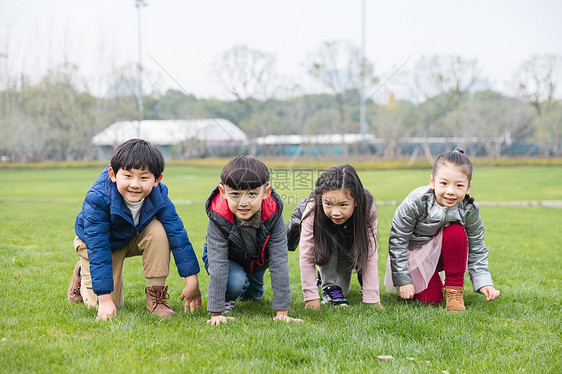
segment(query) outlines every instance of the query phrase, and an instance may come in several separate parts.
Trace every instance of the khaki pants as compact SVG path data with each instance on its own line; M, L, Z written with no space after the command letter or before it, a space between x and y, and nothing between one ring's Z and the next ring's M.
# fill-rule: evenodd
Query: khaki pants
M170 247L167 235L161 223L155 217L152 222L143 230L138 235L134 236L126 247L112 251L112 268L114 285L114 289L111 295L113 301L116 307L121 307L124 303L123 291L124 291L122 274L124 258L138 256L142 256L143 260L144 274L146 279L159 278L165 279L169 275L170 255ZM86 306L91 307L97 307L98 303L98 299L92 288L92 280L90 272L90 265L86 245L83 241L76 237L74 240L74 247L80 257L82 278L80 291Z

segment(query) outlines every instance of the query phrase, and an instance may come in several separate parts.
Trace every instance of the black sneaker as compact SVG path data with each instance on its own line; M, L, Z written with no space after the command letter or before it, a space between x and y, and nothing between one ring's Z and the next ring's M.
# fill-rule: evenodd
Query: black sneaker
M233 312L235 308L236 300L231 300L233 301L226 301L225 304L225 310L224 308L223 314L231 313Z
M338 286L327 286L322 289L321 295L323 300L323 303L327 303L336 306L348 306L349 302L343 295L342 289Z

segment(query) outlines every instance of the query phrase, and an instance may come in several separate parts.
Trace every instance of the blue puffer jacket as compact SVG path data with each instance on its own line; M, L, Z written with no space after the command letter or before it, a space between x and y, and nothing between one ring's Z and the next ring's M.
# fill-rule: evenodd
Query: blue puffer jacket
M180 276L184 277L199 273L199 265L183 224L168 196L168 188L160 182L145 199L140 214L139 225L135 227L131 213L117 189L116 184L111 181L108 174L108 167L106 167L86 194L82 209L78 215L75 224L76 235L87 245L93 291L98 295L107 294L113 292L112 263L112 251L127 246L133 236L138 234L156 217L162 224L167 234L173 256Z

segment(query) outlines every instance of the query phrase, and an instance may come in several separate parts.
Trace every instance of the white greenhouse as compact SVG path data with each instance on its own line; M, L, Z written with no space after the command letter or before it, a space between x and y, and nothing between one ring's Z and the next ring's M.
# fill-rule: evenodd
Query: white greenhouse
M248 144L248 139L246 134L229 120L223 119L196 119L192 120L145 120L140 122L136 121L120 121L114 123L93 137L92 144L97 147L96 158L100 160L109 160L115 147L126 140L134 138L140 138L160 146L166 159L182 159L209 156L225 156L239 154L246 151Z

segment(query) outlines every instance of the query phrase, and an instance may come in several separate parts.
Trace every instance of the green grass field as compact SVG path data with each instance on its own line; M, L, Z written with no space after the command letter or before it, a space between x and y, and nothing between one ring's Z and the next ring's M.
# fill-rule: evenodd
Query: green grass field
M289 253L292 300L290 315L305 320L302 324L273 323L269 279L266 274L266 294L261 302L239 302L234 313L235 320L223 326L208 326L205 309L208 277L204 270L199 275L204 307L193 315L183 313L179 297L184 282L173 265L168 281L171 296L170 303L179 316L161 322L146 311L141 258L132 258L125 262L125 304L113 321L96 322L95 311L66 301L66 294L72 271L78 257L73 251L74 223L84 195L102 169L93 168L0 170L3 182L0 188L0 373L53 372L213 372L283 373L290 372L387 372L422 373L497 372L562 373L561 350L562 210L558 208L481 206L481 212L486 228L486 243L490 250L489 262L495 285L503 294L491 303L473 292L467 279L466 313L447 313L443 307L431 307L403 301L383 290L382 281L387 258L389 225L396 207L381 202L400 201L415 187L428 183L430 170L388 170L359 172L363 182L379 202L379 274L383 311L362 304L358 283L353 276L349 308L332 308L324 306L318 311L305 310L301 292L297 252ZM562 200L562 167L532 167L476 168L473 178L473 196L479 201ZM169 166L163 176L199 258L207 224L203 202L218 180L220 168ZM284 213L287 221L295 201L307 195L306 183L316 171L303 171L298 178L285 179L281 171L272 172L272 184L287 201ZM378 355L392 355L393 360L379 360Z

